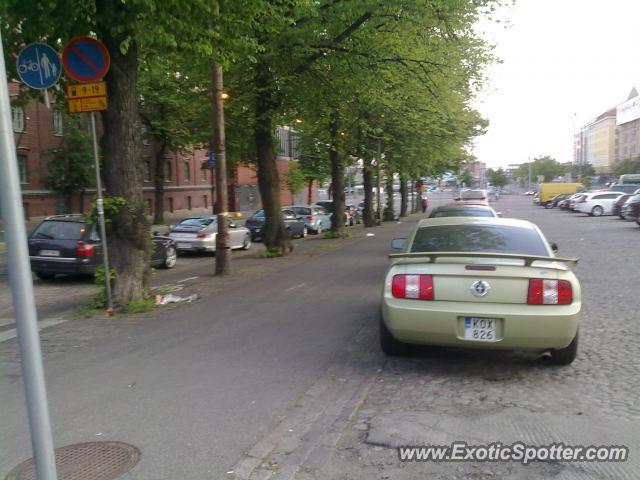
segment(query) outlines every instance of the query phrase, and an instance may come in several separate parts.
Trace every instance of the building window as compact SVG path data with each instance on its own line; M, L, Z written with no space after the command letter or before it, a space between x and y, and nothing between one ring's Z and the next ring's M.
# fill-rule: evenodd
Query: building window
M53 110L53 134L57 136L62 136L64 128L64 115L62 111L58 110Z
M147 198L147 210L148 208L147 214L152 214L153 210L153 200L149 198L148 200Z
M165 181L168 182L172 181L172 163L170 159L165 160L164 169L164 173Z
M28 182L27 158L25 155L24 155L17 155L18 164L18 168L20 181L21 184L27 184Z
M13 128L14 132L23 132L25 127L25 120L24 109L18 106L16 107L12 107L12 118Z
M150 144L150 141L148 137L148 128L146 125L142 125L141 130L141 132L142 144L146 146Z
M191 177L190 164L188 161L185 161L183 165L183 178L184 182L189 182L191 181Z
M200 181L202 182L206 182L207 178L207 170L204 166L200 168Z
M150 160L145 160L143 165L144 179L145 182L150 182L151 180L151 164Z
M187 196L187 206L188 210L192 210L192 198L191 196Z
M203 195L203 202L204 208L208 208L208 197L207 195Z
M174 205L173 198L171 197L168 198L169 204L169 210L172 214L174 211Z

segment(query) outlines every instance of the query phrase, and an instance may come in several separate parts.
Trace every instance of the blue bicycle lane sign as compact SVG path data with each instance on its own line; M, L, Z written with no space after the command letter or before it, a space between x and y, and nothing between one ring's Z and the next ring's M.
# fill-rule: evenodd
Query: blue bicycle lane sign
M62 71L60 58L56 50L48 45L40 43L32 43L23 49L19 53L16 64L17 72L21 80L28 86L35 89L46 89L51 87L56 84L60 77Z

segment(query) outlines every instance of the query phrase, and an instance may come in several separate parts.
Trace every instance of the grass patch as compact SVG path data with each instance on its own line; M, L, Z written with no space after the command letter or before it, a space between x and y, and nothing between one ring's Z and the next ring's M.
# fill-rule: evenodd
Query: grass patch
M142 299L140 300L135 300L128 303L122 307L122 313L129 314L145 313L154 310L156 307L155 303L153 299Z
M257 254L257 258L275 258L282 257L283 255L281 250L276 248L274 249L270 249L260 252Z
M332 239L347 238L351 238L352 236L351 232L347 231L341 234L337 232L332 231L328 231L323 234L324 239Z
M86 306L79 307L71 316L73 318L84 318L86 319L91 318L96 314L97 310L90 305L86 305Z

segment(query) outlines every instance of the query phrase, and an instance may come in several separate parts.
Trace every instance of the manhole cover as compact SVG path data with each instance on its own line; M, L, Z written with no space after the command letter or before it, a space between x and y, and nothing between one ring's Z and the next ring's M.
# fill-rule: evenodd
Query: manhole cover
M138 449L128 444L120 442L89 442L70 445L56 449L55 454L58 480L111 480L116 478L131 469L139 461L140 453ZM35 468L33 459L29 459L16 467L9 473L5 480L35 480Z

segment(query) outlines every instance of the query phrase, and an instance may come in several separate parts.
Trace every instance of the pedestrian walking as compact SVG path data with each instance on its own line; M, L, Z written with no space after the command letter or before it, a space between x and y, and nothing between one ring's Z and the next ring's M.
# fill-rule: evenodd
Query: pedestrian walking
M428 200L426 196L422 196L421 201L422 213L426 213L428 205Z

